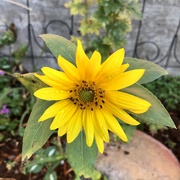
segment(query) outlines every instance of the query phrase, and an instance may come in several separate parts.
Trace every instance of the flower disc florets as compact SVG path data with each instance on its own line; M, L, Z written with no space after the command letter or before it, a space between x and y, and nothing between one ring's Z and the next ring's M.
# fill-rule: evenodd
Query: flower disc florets
M105 101L103 99L105 95L105 90L104 92L101 88L97 88L95 82L88 82L84 80L83 80L80 85L77 84L75 89L71 90L70 91L71 95L70 100L76 105L78 105L81 110L90 109L92 112L94 109L94 107L98 107L101 108L103 107L103 103L105 103Z

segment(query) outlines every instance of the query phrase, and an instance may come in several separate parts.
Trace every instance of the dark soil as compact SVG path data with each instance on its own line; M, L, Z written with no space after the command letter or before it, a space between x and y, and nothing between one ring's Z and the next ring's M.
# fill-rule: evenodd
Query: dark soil
M40 173L32 174L24 174L22 171L21 159L22 137L18 136L10 136L10 134L5 134L6 138L6 142L1 142L0 145L0 179L3 178L9 178L19 180L42 180L44 175L46 171L45 167ZM179 161L180 163L180 112L171 111L170 114L173 120L176 125L177 129L167 128L169 129L164 130L160 130L156 133L155 134L151 132L146 128L146 132L161 142L167 147L172 150L172 151ZM59 165L56 169L57 175L59 180L70 180L74 179L74 174L71 168L67 162L66 161L63 165Z
M0 144L0 179L3 178L10 178L13 180L42 180L46 172L46 168L44 168L38 173L34 173L25 174L25 172L23 172L23 165L21 161L22 141L22 137L18 136L14 136L14 137L9 138L9 141ZM74 173L69 164L65 161L63 165L60 165L55 169L57 173L58 179L63 180L73 180L74 174ZM49 140L44 146L46 147L46 146L50 145L50 144ZM12 162L12 167L10 167L11 163L8 162Z

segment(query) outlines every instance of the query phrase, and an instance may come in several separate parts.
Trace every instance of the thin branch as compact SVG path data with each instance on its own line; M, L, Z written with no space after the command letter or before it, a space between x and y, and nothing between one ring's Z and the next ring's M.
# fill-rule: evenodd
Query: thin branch
M12 0L1 0L12 4L14 4L23 8L27 10L32 11L32 8L30 8L20 3L16 2Z

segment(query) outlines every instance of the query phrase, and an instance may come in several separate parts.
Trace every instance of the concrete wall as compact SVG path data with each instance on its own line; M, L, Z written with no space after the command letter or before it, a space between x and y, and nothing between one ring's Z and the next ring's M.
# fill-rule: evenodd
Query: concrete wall
M178 25L180 21L180 1L178 0L146 0L145 9L142 21L142 26L140 35L139 42L151 42L151 43L147 43L138 47L137 51L140 58L144 59L148 59L147 58L148 55L149 59L153 59L157 56L156 60L153 62L158 62L162 59L163 60L160 64L164 66L168 57L165 57L172 42L174 36L176 32ZM170 60L170 61L168 66L172 66L176 68L167 68L168 72L172 74L179 75L180 75L180 66L176 61L174 57L174 45L171 53ZM137 33L137 24L135 21L133 25L134 26L133 30L128 36L129 41L126 47L127 51L128 51L128 55L132 56L132 48L131 44L134 44L135 40L135 33ZM175 45L176 43L176 53L178 60L179 58L179 63L180 63L180 40L173 44ZM157 53L157 49L155 45L159 46L159 56ZM180 30L179 28L178 36L180 36ZM154 45L152 44L152 42L156 44Z
M156 43L160 49L160 53L158 57L157 56L157 61L164 57L170 45L174 35L180 19L180 0L146 0L146 3L141 32L139 39L139 42L150 41ZM29 0L29 4L32 10L30 12L31 23L33 27L34 31L35 37L45 32L45 28L50 21L55 20L64 20L70 27L71 23L71 18L69 12L69 10L64 7L64 3L69 1L67 0ZM9 0L0 0L0 33L5 29L1 26L5 24L9 25L12 21L16 25L18 36L16 43L11 46L13 52L15 50L21 45L28 44L28 34L27 29L28 23L27 10L17 5L6 2ZM149 43L138 47L137 51L140 58L145 59L148 57L152 60L157 54L157 50L155 46ZM138 27L138 21L133 21L133 31L127 35L128 41L127 45L125 47L127 56L132 56ZM53 33L65 36L66 38L70 38L69 33L67 28L61 24L53 24L47 28L47 33ZM38 59L36 64L37 64L38 69L45 64L55 67L55 60L49 59ZM41 54L41 51L33 40L33 53L38 56ZM168 72L176 74L180 74L180 68L176 68L174 69L168 68ZM32 66L29 59L25 59L24 64L28 70L32 68ZM180 41L178 41L176 48L177 57L180 59ZM170 60L170 65L177 66L178 65L175 61L172 53ZM78 28L78 18L75 17L75 26L74 33L76 33ZM3 48L0 48L0 52L8 53L7 47ZM16 0L15 2L21 3L26 5L26 0ZM38 42L42 45L44 44L39 37ZM164 61L160 64L164 65ZM30 50L28 53L31 54Z

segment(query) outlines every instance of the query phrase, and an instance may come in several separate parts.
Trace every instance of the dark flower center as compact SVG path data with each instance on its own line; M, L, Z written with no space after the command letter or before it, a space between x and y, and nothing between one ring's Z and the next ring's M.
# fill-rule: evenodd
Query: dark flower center
M105 96L105 91L100 88L97 87L95 83L96 82L89 82L82 80L82 82L78 84L76 84L75 88L69 91L71 94L70 98L69 98L73 103L74 105L78 105L81 110L87 109L87 108L92 110L93 111L95 107L103 108L103 106L105 102L104 98Z

